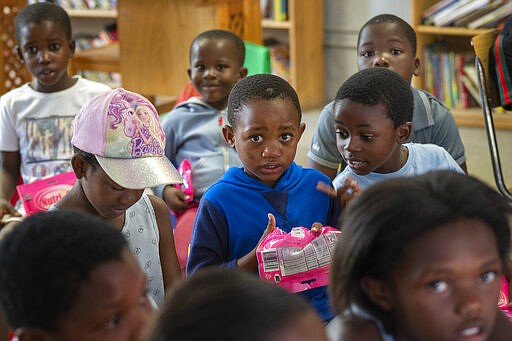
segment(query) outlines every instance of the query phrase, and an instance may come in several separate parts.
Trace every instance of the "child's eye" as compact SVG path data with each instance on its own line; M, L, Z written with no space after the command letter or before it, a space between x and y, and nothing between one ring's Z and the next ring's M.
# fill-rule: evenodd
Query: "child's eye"
M482 282L486 283L490 283L494 281L496 279L497 275L498 274L494 271L493 271L484 272L481 276L480 275Z
M293 136L291 135L293 134L286 133L281 135L281 139L284 141L288 141L291 140Z
M448 284L444 281L436 281L429 283L428 286L433 292L437 293L441 293L446 291L448 287Z
M112 190L117 191L123 191L124 189L124 188L113 185L110 186Z
M336 135L340 137L342 139L347 139L349 136L348 132L346 130L342 129L336 129Z
M374 136L372 135L363 135L365 134L361 135L361 140L366 141L370 141L372 140Z
M362 51L360 54L361 57L365 57L368 58L374 56L375 52L374 54L374 51Z
M206 69L207 68L203 65L196 65L195 68L198 72L204 72Z
M396 55L398 55L402 53L402 50L400 49L394 48L396 49L392 49L391 52L391 54Z
M217 65L216 67L217 71L222 71L226 69L227 68L229 67L226 65L224 65L220 64L222 65Z
M105 325L105 329L111 330L116 328L119 324L122 318L122 315L120 314L116 314L111 317L111 318Z
M36 54L38 51L37 47L33 46L29 46L31 47L27 47L26 50L29 54Z
M59 43L53 43L49 45L49 50L52 51L57 51L61 48L61 44Z
M255 142L260 142L262 141L262 137L259 135L254 135L256 136L252 136L248 139L250 139L250 141Z

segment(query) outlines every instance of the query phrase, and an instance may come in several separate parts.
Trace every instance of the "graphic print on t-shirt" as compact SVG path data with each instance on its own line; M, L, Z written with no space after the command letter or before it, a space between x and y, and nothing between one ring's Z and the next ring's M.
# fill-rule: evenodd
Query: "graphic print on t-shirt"
M72 127L74 116L52 116L50 117L26 119L25 126L28 145L26 163L36 163L52 161L69 160L73 153L71 142L72 132Z

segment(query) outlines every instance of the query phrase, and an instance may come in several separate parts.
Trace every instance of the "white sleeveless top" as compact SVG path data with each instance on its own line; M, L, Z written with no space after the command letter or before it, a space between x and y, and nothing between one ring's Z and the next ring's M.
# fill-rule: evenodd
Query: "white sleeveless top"
M135 204L128 208L125 214L125 223L121 231L128 242L130 248L147 277L148 283L149 295L160 308L164 301L164 292L163 277L159 254L159 231L154 210L149 198L145 193L141 198Z

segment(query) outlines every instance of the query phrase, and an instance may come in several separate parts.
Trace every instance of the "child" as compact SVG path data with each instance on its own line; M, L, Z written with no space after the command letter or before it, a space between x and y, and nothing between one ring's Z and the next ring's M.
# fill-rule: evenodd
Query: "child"
M184 272L188 256L188 248L199 201L206 189L218 180L230 166L241 166L240 160L235 150L224 142L221 129L224 122L228 96L235 83L247 75L247 69L243 67L245 55L245 44L235 33L223 30L211 30L199 34L193 41L190 48L190 67L187 71L191 82L200 94L201 98L193 97L173 110L163 119L162 124L167 140L166 155L176 167L184 160L191 162L194 193L193 198L188 198L181 190L169 185L161 186L154 193L163 198L171 209L176 213L175 244L182 271Z
M138 94L121 89L114 89L99 95L83 106L74 122L72 143L75 149L71 162L73 169L78 180L72 189L53 207L59 209L73 209L99 216L113 225L125 235L132 250L148 278L151 297L160 307L164 298L164 288L168 288L181 277L174 247L172 229L168 208L162 200L152 195L143 194L144 189L162 184L180 182L181 178L164 154L165 137L158 120L158 113L152 104L145 98ZM141 120L137 117L136 111L143 107L150 119Z
M231 268L236 268L257 273L256 248L261 238L270 232L275 225L288 232L295 226L311 227L314 222L336 226L339 205L327 195L316 190L316 182L330 180L318 170L304 169L293 162L299 140L305 128L302 118L300 104L295 90L283 79L275 75L259 74L242 79L236 84L229 97L228 112L228 125L223 126L223 134L228 144L236 149L244 167L231 167L221 179L210 187L201 200L193 230L190 254L186 272L190 274L202 267L214 265ZM304 292L324 320L329 320L332 316L326 297L325 286Z
M103 84L86 80L78 76L71 77L68 73L68 64L75 51L75 43L72 37L70 20L65 10L59 6L51 3L36 3L24 7L16 17L15 34L18 45L16 47L19 57L33 77L33 81L2 95L0 101L0 175L0 218L5 214L20 216L8 201L15 192L20 174L24 183L30 183L36 180L71 170L69 161L73 153L71 143L72 121L82 105L97 94L106 91L110 88Z
M416 54L416 35L414 29L406 22L400 18L390 14L381 14L371 19L363 25L359 33L357 45L358 53L358 69L361 70L374 67L384 67L396 72L409 84L413 76L419 75L420 69L420 61ZM412 122L413 129L410 140L417 143L431 143L444 147L462 168L466 172L464 148L459 133L458 128L450 111L438 100L423 90L412 88L414 99L414 112ZM320 115L312 140L308 154L308 166L319 169L333 179L337 174L339 165L344 163L336 147L336 136L334 127L334 101L324 107Z
M17 337L21 340L141 340L153 311L147 295L147 281L135 258L130 252L126 241L116 229L98 218L76 212L57 212L38 213L25 219L0 242L0 305Z
M354 180L362 190L373 183L386 178L424 173L430 170L447 169L462 172L462 170L444 148L431 144L423 144L407 143L411 133L411 124L413 108L413 100L410 86L396 73L386 68L371 68L360 71L348 79L339 89L334 103L336 137L338 150L347 164L346 168L333 180L334 188L341 188L348 177Z
M239 340L252 341L275 340L318 341L327 340L323 324L316 313L304 299L285 291L269 283L264 282L249 274L243 272L224 269L206 269L198 272L174 289L169 296L148 341L181 340L185 341L216 340L234 341Z
M512 340L512 323L498 310L497 303L501 275L508 272L511 232L509 222L512 210L507 200L487 185L474 178L449 171L435 171L424 175L383 181L362 192L344 213L344 231L336 247L331 270L329 291L333 304L341 319L341 340Z

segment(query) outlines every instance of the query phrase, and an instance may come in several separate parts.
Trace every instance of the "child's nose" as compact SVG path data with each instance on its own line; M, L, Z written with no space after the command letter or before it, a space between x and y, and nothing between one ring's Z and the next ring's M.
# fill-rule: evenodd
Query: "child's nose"
M373 67L385 67L389 66L388 58L383 54L380 54L376 55L373 63Z
M45 49L41 49L43 50L40 50L38 55L39 63L48 63L49 61L49 52Z
M456 311L457 315L458 315L465 319L469 319L477 317L481 313L482 304L476 288L466 288L458 290L457 298Z
M216 76L216 70L213 66L212 68L207 68L204 73L205 74L203 74L205 78L215 78Z
M144 190L126 190L124 194L122 195L120 199L121 203L125 205L130 206L134 204L140 199L142 195Z
M265 144L262 154L262 156L267 158L270 157L276 157L280 155L281 150L280 146L278 142L270 142Z
M360 149L360 147L355 138L348 138L344 141L345 143L342 148L350 152L359 151Z

